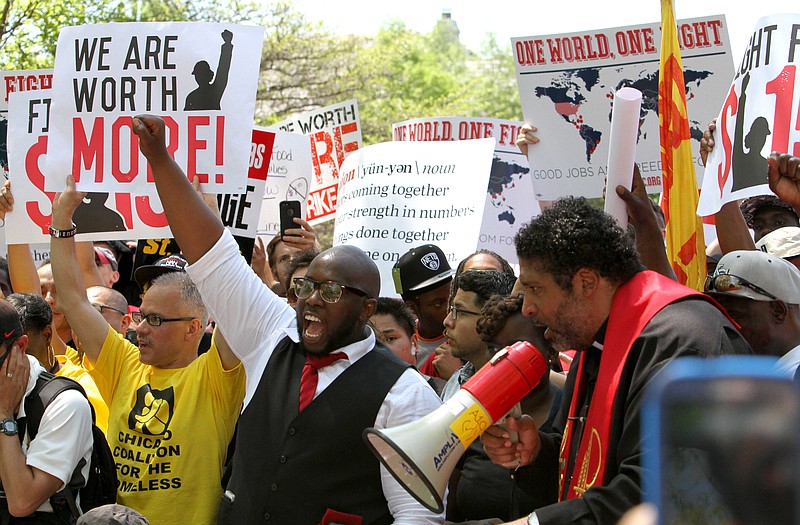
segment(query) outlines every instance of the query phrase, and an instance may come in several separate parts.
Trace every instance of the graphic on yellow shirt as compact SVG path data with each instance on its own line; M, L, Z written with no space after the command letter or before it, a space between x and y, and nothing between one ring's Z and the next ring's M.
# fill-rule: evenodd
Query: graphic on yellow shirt
M140 387L136 393L136 402L128 418L129 428L147 435L163 435L167 430L173 414L172 408L174 404L174 388L170 387L164 390L152 389L148 383Z

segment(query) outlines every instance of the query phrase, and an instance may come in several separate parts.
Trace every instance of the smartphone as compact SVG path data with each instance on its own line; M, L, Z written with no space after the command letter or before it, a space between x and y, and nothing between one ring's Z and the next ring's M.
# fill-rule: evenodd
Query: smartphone
M725 356L711 359L680 358L667 365L648 388L643 408L642 427L645 500L657 505L660 525L800 524L800 388L792 379L775 372L775 359L753 356Z
M296 217L301 218L301 205L300 201L290 200L284 200L279 203L280 227L280 232L281 238L283 238L286 230L301 227L292 220Z

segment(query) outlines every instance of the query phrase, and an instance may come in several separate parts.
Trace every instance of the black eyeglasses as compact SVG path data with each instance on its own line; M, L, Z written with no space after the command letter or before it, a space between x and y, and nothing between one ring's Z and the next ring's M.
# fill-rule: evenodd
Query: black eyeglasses
M457 320L458 316L462 314L476 315L480 317L481 313L464 309L461 309L455 306L450 306L449 311L450 315L454 321Z
M294 286L294 293L298 299L308 299L314 292L314 290L319 289L322 300L328 303L335 303L339 301L342 295L345 290L364 297L369 297L369 294L359 289L352 287L333 281L318 281L305 277L298 277L293 280Z
M149 314L145 315L140 312L133 312L131 315L133 321L137 324L141 323L142 321L146 321L151 326L158 327L163 323L170 322L192 320L196 318L192 317L164 318L156 314Z
M779 300L776 296L756 285L744 279L734 275L728 274L719 274L712 276L707 276L705 284L705 292L726 292L743 290L741 288L748 288L773 300Z
M128 313L113 307L105 305L93 303L91 303L94 308L100 313L102 314L105 310L109 310L113 311L122 315L126 315Z

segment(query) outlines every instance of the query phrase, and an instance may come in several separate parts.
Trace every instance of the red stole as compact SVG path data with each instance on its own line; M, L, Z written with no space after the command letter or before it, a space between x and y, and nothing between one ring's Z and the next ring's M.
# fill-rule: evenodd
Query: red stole
M575 419L582 407L586 386L586 379L584 372L585 354L581 356L559 456L559 500L582 497L587 488L603 485L614 400L619 380L633 342L656 313L669 304L686 297L708 297L652 271L642 271L618 288L612 300L597 379L573 469L573 474L565 496L564 490Z

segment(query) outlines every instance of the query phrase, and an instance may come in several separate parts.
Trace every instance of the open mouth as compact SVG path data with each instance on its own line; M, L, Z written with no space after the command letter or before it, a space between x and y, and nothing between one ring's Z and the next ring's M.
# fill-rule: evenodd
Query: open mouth
M312 313L305 313L303 317L303 338L307 341L312 342L318 340L322 335L324 331L324 327L320 318Z

